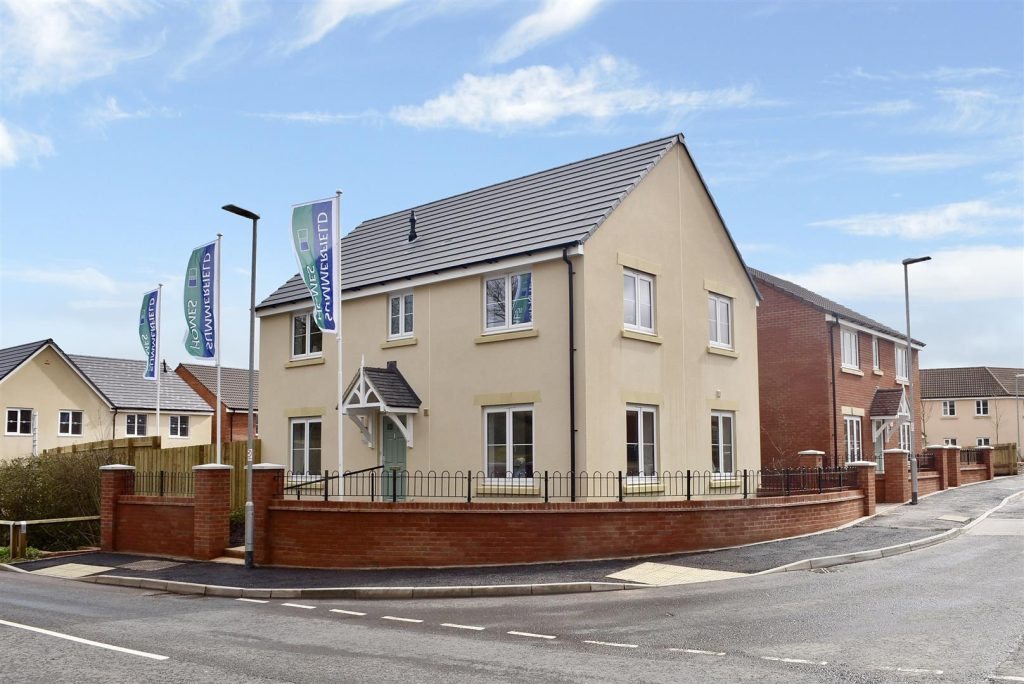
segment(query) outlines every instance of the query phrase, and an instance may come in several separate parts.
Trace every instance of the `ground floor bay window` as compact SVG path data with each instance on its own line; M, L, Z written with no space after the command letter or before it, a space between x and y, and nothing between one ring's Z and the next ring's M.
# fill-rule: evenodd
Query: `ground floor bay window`
M723 475L730 475L735 472L735 413L730 411L713 411L711 415L711 425L712 469L713 473Z
M290 439L291 469L293 473L316 473L321 471L321 443L322 425L321 418L295 418L290 421Z
M534 467L533 407L529 405L490 407L484 409L485 453L486 477L490 479L529 479L533 477Z
M629 405L626 410L626 463L627 477L634 478L657 478L656 442L656 407Z

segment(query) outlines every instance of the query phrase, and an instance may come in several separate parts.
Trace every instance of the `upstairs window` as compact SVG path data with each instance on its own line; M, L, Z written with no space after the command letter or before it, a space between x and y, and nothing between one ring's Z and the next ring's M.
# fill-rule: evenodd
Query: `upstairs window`
M732 299L718 294L709 294L708 304L709 326L709 341L712 346L729 349L733 348L731 329L731 319Z
M878 338L872 335L872 364L873 370L877 371L880 370L880 364L879 347Z
M896 373L896 378L899 380L908 380L908 363L907 348L904 346L896 345L895 349Z
M300 358L317 357L322 355L322 333L315 321L312 312L296 313L292 319L292 358Z
M531 328L533 319L533 300L532 275L529 271L521 273L513 273L487 278L484 283L484 326L486 332L495 332Z
M81 436L83 433L83 412L80 410L60 410L59 415L58 436Z
M181 415L171 415L169 418L169 433L171 437L184 438L189 437L189 416Z
M989 404L987 399L976 400L976 416L989 416Z
M413 336L414 308L414 299L412 293L402 293L389 296L389 339L395 339Z
M624 271L623 290L623 324L626 329L650 333L654 333L655 326L654 317L654 276L627 269Z
M952 417L956 416L956 402L953 400L942 400L942 416L947 417Z
M944 438L944 445L947 446L958 446L958 442L957 438Z
M30 435L32 432L32 409L16 408L8 408L6 411L6 429L5 434L10 435Z
M144 414L126 414L126 435L139 437L146 436L147 430L147 416Z
M980 437L976 439L976 446L990 446L990 438L986 437Z
M841 328L841 359L842 367L852 369L859 369L858 336L856 331L844 328Z

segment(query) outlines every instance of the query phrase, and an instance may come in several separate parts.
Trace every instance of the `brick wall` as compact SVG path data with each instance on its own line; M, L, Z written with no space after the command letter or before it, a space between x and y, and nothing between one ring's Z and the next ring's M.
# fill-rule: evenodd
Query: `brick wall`
M986 466L982 465L966 465L960 467L960 485L983 481L988 479Z
M919 498L941 490L939 473L931 472L919 472L918 477L918 486Z
M121 497L118 502L114 551L130 553L152 554L187 558L193 556L194 505L192 498L140 496L129 495Z

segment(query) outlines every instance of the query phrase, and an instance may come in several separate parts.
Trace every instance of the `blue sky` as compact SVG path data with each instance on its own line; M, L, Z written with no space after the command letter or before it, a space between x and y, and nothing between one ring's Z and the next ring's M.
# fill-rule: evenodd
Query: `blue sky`
M344 191L342 218L345 231L364 219L681 130L748 264L803 284L896 328L903 328L901 258L930 254L934 261L912 267L913 333L928 343L922 365L1024 365L1024 4L1017 2L640 2L585 0L343 0L289 3L232 0L186 3L133 0L0 0L0 347L52 336L67 352L143 358L135 329L141 293L165 282L164 357L172 364L185 359L180 285L190 250L222 232L224 364L246 365L249 225L219 209L229 201L262 214L257 297L265 296L296 271L288 236L290 205Z

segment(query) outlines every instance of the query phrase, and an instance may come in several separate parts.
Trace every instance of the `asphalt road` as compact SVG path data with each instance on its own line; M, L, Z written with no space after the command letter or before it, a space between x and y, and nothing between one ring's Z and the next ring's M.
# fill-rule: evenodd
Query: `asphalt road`
M22 574L0 573L0 681L17 682L437 681L654 682L950 682L1024 681L1024 500L1019 499L961 538L917 552L821 572L796 572L669 588L561 596L388 602L277 600L262 603L216 598L198 598L79 583ZM84 643L24 628L38 628L99 643ZM144 653L109 650L108 645Z

